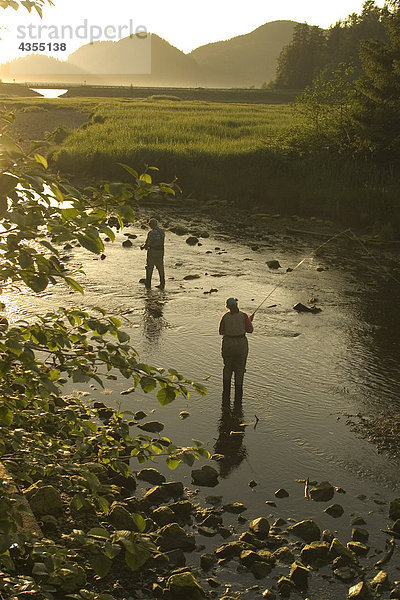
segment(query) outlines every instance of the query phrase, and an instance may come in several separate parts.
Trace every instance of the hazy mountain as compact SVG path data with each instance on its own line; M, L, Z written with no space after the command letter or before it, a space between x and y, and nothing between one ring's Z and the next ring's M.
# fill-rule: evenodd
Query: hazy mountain
M287 45L292 39L294 28L297 23L292 21L274 21L265 24L248 34L238 36L228 40L209 44L200 47L191 52L190 56L196 61L201 69L204 85L214 85L230 87L254 85L258 87L265 81L269 81L275 78L277 59L283 47Z
M149 35L146 41L135 36L127 37L117 41L98 41L84 45L74 52L64 61L38 54L34 54L14 60L0 67L0 76L7 80L75 83L146 86L205 87L245 87L253 85L260 87L263 82L274 78L277 58L282 48L291 41L295 22L289 21L275 21L264 25L249 34L236 37L226 41L208 44L198 48L189 54L185 54L155 34ZM149 74L142 74L147 69Z
M193 58L179 50L155 34L151 34L146 40L135 36L123 38L117 42L94 42L83 46L69 56L68 63L90 73L100 75L111 75L113 82L138 85L157 85L190 86L195 85L199 75L199 67ZM148 67L148 74L142 73Z

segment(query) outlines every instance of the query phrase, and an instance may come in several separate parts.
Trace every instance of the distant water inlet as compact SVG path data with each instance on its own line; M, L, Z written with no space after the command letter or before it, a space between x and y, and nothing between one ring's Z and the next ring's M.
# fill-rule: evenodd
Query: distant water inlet
M67 89L45 88L30 88L34 91L38 93L45 98L58 98L60 97L68 91Z

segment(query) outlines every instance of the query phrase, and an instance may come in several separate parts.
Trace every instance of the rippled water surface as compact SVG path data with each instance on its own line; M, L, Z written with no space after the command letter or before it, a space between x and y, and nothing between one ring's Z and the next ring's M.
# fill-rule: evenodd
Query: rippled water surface
M129 386L126 381L117 381L108 396L95 389L92 395L106 402L121 401L125 408L155 410L154 417L166 423L165 434L181 444L190 444L193 438L202 440L209 450L226 456L216 467L221 471L221 483L209 493L223 495L226 502L240 500L248 506L252 517L266 513L265 500L273 499L276 488L286 487L290 497L279 502L279 515L299 518L316 517L322 527L333 527L350 535L350 514L361 514L379 527L384 527L388 507L378 503L398 494L399 464L377 453L372 444L355 436L346 424L346 413L373 414L382 409L400 406L399 285L386 275L398 267L399 255L394 251L388 254L375 250L376 263L362 247L344 240L327 246L292 273L286 274L286 268L294 266L318 246L320 238L270 238L255 252L247 245L231 238L212 235L199 246L189 247L181 237L168 232L166 242L167 289L146 291L138 281L143 275L145 256L138 248L147 233L137 225L126 231L138 235L130 249L122 249L123 233L118 233L116 244L108 246L106 260L99 261L78 248L71 256L70 264L81 262L87 274L85 306L101 305L112 311L123 311L131 320L132 342L145 361L158 366L174 367L197 380L208 377L206 397L193 395L189 401L180 400L162 409L154 399L139 392L121 397L118 393ZM238 296L241 309L249 313L280 283L256 316L254 333L249 338L250 348L242 409L223 410L221 403L221 372L220 342L217 329L227 296ZM317 503L305 502L303 486L295 480L308 477L319 481L326 480L348 492L335 500L344 506L347 517L333 522ZM45 295L39 299L28 296L8 297L8 305L14 318L31 312L33 306L69 305L82 302L80 296L66 292ZM298 302L306 303L313 296L323 311L318 314L299 314L291 308ZM190 484L190 470L182 465L173 475ZM276 271L269 270L265 262L271 258L278 259L283 268ZM229 435L242 423L247 423L244 436ZM182 279L189 274L199 274L200 278L190 281ZM178 417L183 409L191 414L185 421ZM252 490L247 484L253 479L259 484ZM204 294L214 287L218 292ZM367 500L356 498L365 493ZM159 283L155 273L153 283Z

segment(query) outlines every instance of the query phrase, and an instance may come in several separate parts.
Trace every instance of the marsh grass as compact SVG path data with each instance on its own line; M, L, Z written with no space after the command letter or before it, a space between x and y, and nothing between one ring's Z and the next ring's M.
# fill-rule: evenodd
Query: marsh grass
M109 99L95 98L63 98L13 101L18 110L31 105L47 108L72 108L90 114L90 121L81 128L72 131L52 156L56 168L66 174L79 178L122 180L128 176L117 163L126 163L141 171L147 165L157 166L164 182L177 177L186 197L190 196L202 201L217 197L240 206L260 205L265 210L288 214L317 215L355 224L377 224L378 228L389 220L400 233L400 213L398 205L398 177L364 159L341 155L332 150L315 145L304 117L295 111L291 105L228 104L193 101Z

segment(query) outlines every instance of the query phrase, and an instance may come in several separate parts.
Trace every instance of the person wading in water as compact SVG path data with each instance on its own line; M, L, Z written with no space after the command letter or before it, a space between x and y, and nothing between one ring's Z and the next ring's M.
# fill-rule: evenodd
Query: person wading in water
M158 225L158 221L154 218L151 218L148 223L151 228L147 236L146 243L140 246L141 250L147 249L146 278L145 284L147 288L151 288L151 281L154 267L156 267L158 271L160 280L158 287L164 290L165 284L164 259L164 249L165 231Z
M219 334L223 336L222 341L222 356L224 365L223 370L223 400L230 399L232 373L235 373L235 401L241 401L243 393L243 382L248 352L248 341L245 333L253 333L253 322L254 315L249 316L245 313L240 311L238 307L238 300L232 297L227 299L226 306L228 311L222 317L219 324Z

